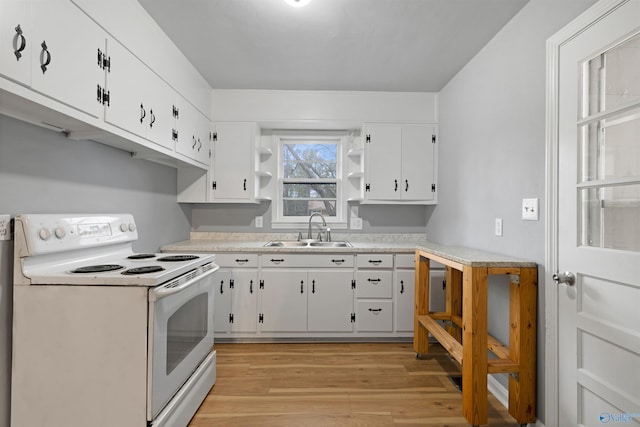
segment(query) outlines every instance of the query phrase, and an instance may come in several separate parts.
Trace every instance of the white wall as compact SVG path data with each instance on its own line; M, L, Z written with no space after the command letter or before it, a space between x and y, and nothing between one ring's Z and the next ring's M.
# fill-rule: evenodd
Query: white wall
M532 0L440 91L439 201L427 225L427 236L438 243L469 246L528 259L539 263L538 332L538 417L544 422L544 287L545 217L535 222L520 220L521 198L540 198L540 212L544 214L545 164L545 99L546 39L595 2L591 0ZM490 315L489 324L490 332L503 341L508 342L508 288L494 281L489 294ZM503 218L504 236L499 238L494 235L494 218Z
M14 215L20 213L95 213L121 212L132 213L137 222L140 239L133 246L138 251L157 251L161 245L189 238L191 209L189 205L181 206L176 203L176 169L141 160L132 159L129 153L93 142L71 140L58 133L0 115L0 213ZM0 242L0 427L9 427L10 358L11 354L12 248L13 242Z

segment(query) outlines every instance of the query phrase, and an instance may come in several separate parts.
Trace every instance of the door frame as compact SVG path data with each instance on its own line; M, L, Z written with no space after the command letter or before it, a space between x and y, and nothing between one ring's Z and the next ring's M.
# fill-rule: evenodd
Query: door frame
M558 158L559 142L558 138L559 124L558 114L559 110L559 101L558 82L561 47L613 11L632 0L600 0L548 39L546 45L546 176L546 191L545 262L544 283L549 285L545 291L545 365L544 410L546 427L558 427L559 406L558 401L558 300L557 288L551 276L558 271L559 245L558 233L559 229L558 213L559 205L559 163Z

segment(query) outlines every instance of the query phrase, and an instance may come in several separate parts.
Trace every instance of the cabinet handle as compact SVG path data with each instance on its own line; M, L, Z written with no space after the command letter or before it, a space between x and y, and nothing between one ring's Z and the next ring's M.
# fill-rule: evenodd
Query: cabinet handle
M140 123L143 123L144 118L146 117L146 109L145 111L144 106L142 102L140 105Z
M99 67L99 68L103 68L103 55L101 49L98 48L97 51L97 63Z
M235 259L235 262L239 264L244 264L248 262L250 260L246 259Z
M247 189L247 179L244 179L243 184L243 190L246 191Z
M97 101L102 104L102 92L103 92L101 87L98 83L97 88Z
M200 138L197 139L198 143L198 147L197 150L199 153L202 146L202 144Z
M369 278L368 280L367 278L367 281L375 285L376 285L381 282L381 279L377 278L378 279L373 279Z
M16 33L13 40L14 52L17 61L21 60L22 55L22 51L26 48L26 39L23 34L20 24L15 29ZM20 40L20 44L18 47L18 38Z
M368 262L372 264L377 265L383 262L381 261L383 260L368 260Z
M375 315L379 315L382 310L381 308L375 309L370 308L367 310L371 312Z
M192 145L192 149L195 149L197 143L196 140L195 135L192 135L192 139L193 143Z
M331 261L335 264L340 265L346 261L343 259L332 259Z
M304 292L304 281L301 281L301 286L300 290L301 289L300 293L303 294Z
M250 280L250 294L254 293L253 292L253 280Z
M405 192L407 192L409 188L408 180L405 180Z
M42 50L40 56L41 69L43 73L44 74L47 70L47 69L51 62L51 54L48 50L48 48L46 44L46 40L41 43Z
M152 109L150 111L150 123L149 125L151 129L153 125L154 124L156 119Z
M312 280L312 293L316 294L315 293L315 280Z
M282 263L283 261L284 263L284 259L271 259L270 261L273 263L278 264Z
M402 280L400 281L401 285L401 288L400 293L403 294L405 292L404 287L404 281Z
M398 179L394 180L395 185L394 187L394 191L397 192L398 188L398 180L396 180Z
M223 287L224 281L223 279L220 283L220 294L223 294L224 292Z

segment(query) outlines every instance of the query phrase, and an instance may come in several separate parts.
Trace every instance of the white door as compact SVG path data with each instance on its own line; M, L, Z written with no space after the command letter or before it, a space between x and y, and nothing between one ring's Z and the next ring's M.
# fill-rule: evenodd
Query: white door
M352 287L353 271L331 271L323 270L309 273L308 318L308 330L314 332L349 332L353 330L353 324L350 319L353 312L353 300L354 292Z
M573 282L562 273L553 288L557 295L558 342L557 346L558 374L558 418L546 424L556 426L640 425L640 77L640 0L625 2L600 2L595 9L610 4L596 23L581 21L583 31L559 46L558 135L557 270L576 276Z
M401 175L402 130L400 126L376 124L369 124L367 128L365 140L365 199L370 200L395 200L401 198Z
M262 271L263 286L261 290L261 332L302 332L307 331L307 295L308 289L307 272L301 270L271 269Z
M435 182L434 156L435 146L432 139L435 134L433 126L425 125L407 125L402 128L402 176L400 188L403 200L432 200L435 194L432 190L432 186Z
M231 287L231 312L233 316L231 327L231 332L257 332L257 310L258 304L257 291L258 285L256 268L247 268L245 269L236 269L232 270L233 285Z
M25 0L0 0L0 10L2 10L2 14L0 14L0 74L25 85L29 86L31 81L31 46L34 40L31 23L30 10L30 3Z
M214 157L213 174L215 184L212 188L212 200L250 200L253 193L253 183L251 178L253 174L253 153L254 123L216 123L215 128L216 139L213 144Z

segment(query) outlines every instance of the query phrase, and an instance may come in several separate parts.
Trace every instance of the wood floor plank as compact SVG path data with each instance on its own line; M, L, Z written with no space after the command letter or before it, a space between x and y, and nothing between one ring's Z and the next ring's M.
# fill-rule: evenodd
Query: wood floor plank
M231 426L300 427L396 427L401 426L446 427L469 426L461 412L461 395L448 375L460 375L460 367L437 345L432 345L428 356L422 360L417 359L411 343L311 343L217 344L217 382L191 421L189 427ZM489 396L489 426L501 427L518 425L494 396Z

